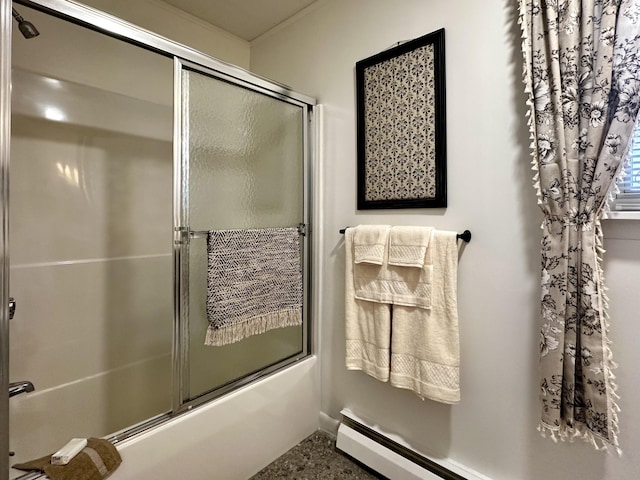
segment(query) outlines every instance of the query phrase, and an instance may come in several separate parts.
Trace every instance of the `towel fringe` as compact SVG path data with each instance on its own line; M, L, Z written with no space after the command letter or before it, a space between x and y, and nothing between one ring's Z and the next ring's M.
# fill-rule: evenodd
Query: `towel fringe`
M258 317L249 318L229 326L218 328L209 325L206 334L205 345L212 346L221 346L237 342L250 336L262 334L270 330L292 326L298 326L302 324L302 309L294 309L292 310L282 310Z

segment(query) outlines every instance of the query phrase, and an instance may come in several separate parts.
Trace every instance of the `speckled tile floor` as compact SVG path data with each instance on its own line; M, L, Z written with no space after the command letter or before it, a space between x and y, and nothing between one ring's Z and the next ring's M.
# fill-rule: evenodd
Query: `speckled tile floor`
M335 438L325 432L317 431L252 477L250 480L377 480L385 478L367 470L363 467L356 463L335 448Z

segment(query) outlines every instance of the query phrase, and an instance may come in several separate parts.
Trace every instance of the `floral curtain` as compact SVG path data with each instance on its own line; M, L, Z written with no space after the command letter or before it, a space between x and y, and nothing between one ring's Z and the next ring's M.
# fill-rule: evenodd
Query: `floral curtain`
M523 36L524 78L530 112L533 164L539 205L544 213L541 264L541 303L540 364L541 414L540 431L556 440L582 438L598 448L612 447L619 452L617 406L610 343L607 338L608 321L600 255L603 251L600 223L611 187L624 162L640 105L640 0L520 0L520 20Z

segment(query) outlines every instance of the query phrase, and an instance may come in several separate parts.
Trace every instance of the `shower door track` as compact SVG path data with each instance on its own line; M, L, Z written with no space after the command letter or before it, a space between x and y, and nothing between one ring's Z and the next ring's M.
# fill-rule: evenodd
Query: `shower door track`
M294 91L289 87L256 75L244 69L214 58L90 7L68 0L0 0L0 24L2 35L0 46L1 69L0 74L0 186L3 203L0 218L0 256L2 254L0 300L2 307L0 311L0 386L3 390L0 408L0 433L0 452L9 450L8 429L9 425L8 410L8 374L9 351L8 338L9 328L8 305L9 296L8 187L11 122L10 86L11 82L11 5L18 3L162 55L174 59L174 79L181 67L208 72L220 79L303 107L303 205L304 254L303 276L305 283L303 289L303 339L301 352L196 397L187 399L186 388L188 363L185 359L185 312L179 297L184 279L179 278L181 258L188 251L188 234L180 224L181 200L179 195L174 196L174 321L172 411L152 418L108 437L114 444L163 423L196 407L274 373L310 355L311 351L310 324L311 302L309 296L311 285L310 260L311 239L309 234L312 223L310 216L312 145L310 140L314 127L313 110L316 104L315 98ZM178 163L184 153L180 134L182 127L177 120L181 101L179 82L174 87L174 165ZM8 457L0 453L0 480L4 479L9 469ZM174 191L181 187L183 179L178 168L174 177ZM184 234L187 238L186 248L179 243Z

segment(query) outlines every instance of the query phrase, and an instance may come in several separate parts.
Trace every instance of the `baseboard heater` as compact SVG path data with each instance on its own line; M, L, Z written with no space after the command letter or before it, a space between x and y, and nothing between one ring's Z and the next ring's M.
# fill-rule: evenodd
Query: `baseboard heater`
M412 449L369 425L348 409L343 409L341 413L343 418L338 428L336 447L340 450L378 473L391 480L492 480L487 477L470 470L450 460L432 459Z

